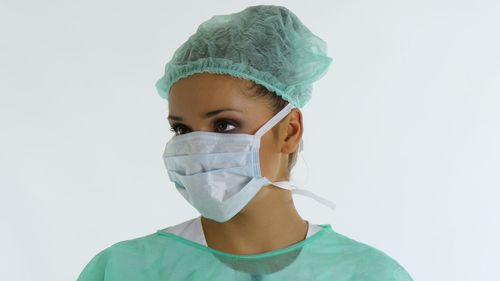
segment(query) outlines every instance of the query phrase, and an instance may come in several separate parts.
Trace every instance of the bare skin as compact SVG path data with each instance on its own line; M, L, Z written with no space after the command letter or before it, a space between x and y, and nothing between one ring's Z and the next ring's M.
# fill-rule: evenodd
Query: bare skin
M168 104L169 108L169 122L178 135L195 131L207 131L223 133L240 133L253 134L274 115L264 98L252 98L243 94L249 89L250 81L227 75L204 73L197 73L177 81L171 88ZM294 205L291 191L269 185L263 187L249 203L240 212L227 222L222 223L203 217L201 219L204 235L209 247L227 253L245 255L262 253L290 246L305 239L309 223L300 217ZM303 133L302 115L299 109L295 108L283 119L261 137L260 158L261 174L272 181L289 180L289 174L287 168L289 154L297 150ZM205 113L230 107L238 111L222 111L210 117L201 117ZM181 117L181 121L171 117ZM241 123L235 125L232 120Z

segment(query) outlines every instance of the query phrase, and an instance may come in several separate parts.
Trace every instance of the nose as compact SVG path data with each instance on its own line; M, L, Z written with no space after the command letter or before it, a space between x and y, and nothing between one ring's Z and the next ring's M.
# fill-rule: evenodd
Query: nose
M191 125L190 127L194 133L194 131L199 131L212 132L213 130L213 129L210 125L210 124L199 123L197 124Z
M213 129L211 125L209 124L198 124L194 126L192 126L193 131L213 131Z

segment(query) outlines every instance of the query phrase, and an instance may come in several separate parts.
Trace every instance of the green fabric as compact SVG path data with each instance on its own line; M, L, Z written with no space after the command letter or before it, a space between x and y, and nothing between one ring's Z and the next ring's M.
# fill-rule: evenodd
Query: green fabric
M320 79L327 71L333 60L326 53L327 45L322 39L315 35L299 20L297 16L285 7L270 5L260 5L249 7L237 13L225 15L217 15L202 23L194 34L174 52L172 59L166 64L164 74L155 84L160 96L168 100L169 91L172 85L180 79L196 73L207 72L211 73L226 74L252 81L264 86L291 103L300 108L308 102L311 96L313 82Z
M254 255L237 255L222 252L161 230L149 235L116 243L100 252L88 263L79 276L78 281L147 281L188 280L192 281L211 280L251 280L288 281L292 280L379 281L411 281L412 279L405 269L393 259L381 251L335 232L329 224L320 224L321 230L304 240L288 247Z

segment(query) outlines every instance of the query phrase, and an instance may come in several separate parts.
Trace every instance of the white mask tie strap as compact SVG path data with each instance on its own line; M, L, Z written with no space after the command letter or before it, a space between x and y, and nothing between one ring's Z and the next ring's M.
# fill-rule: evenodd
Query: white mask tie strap
M265 123L255 134L255 136L259 137L259 138L280 121L295 107L293 104L289 103L284 108Z
M331 201L327 199L317 195L310 191L305 189L299 188L297 186L293 185L288 181L279 181L277 182L272 182L271 184L284 189L291 190L292 193L303 195L303 196L307 196L328 207L333 210L335 210L336 206L336 204Z

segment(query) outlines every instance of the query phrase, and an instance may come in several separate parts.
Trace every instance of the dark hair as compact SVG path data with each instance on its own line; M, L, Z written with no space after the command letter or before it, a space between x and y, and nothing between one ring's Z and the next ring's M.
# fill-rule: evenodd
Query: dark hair
M269 90L263 86L254 82L255 81L249 81L252 83L248 90L254 90L245 92L246 95L252 97L261 97L267 100L270 107L274 115L276 114L288 104L289 102L285 100L279 96L274 92ZM289 154L288 165L288 173L290 173L297 160L298 149L294 152Z

